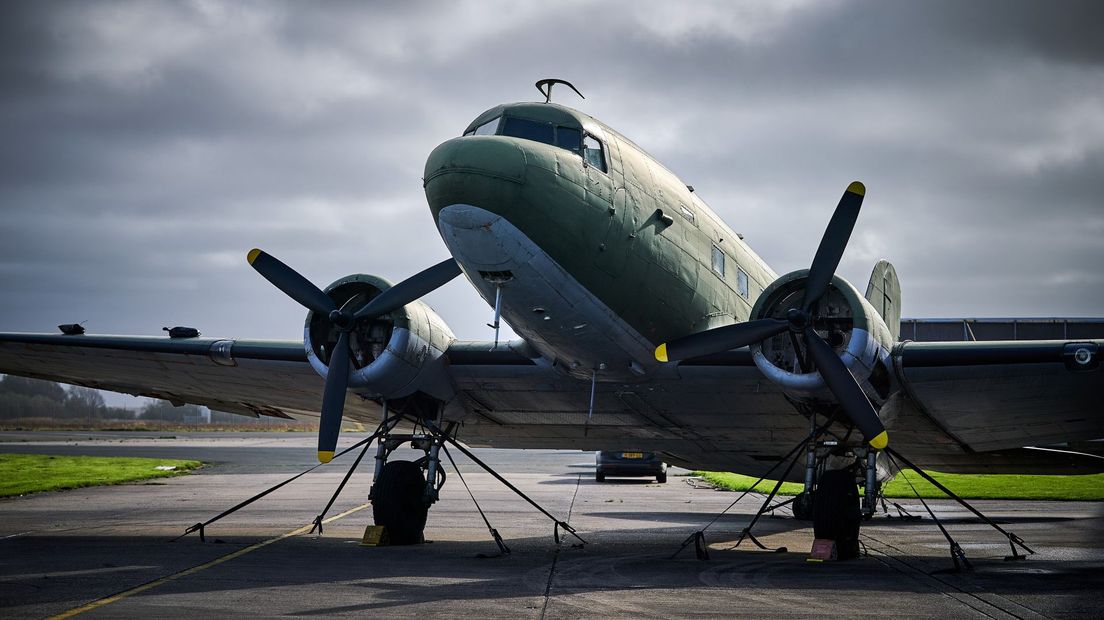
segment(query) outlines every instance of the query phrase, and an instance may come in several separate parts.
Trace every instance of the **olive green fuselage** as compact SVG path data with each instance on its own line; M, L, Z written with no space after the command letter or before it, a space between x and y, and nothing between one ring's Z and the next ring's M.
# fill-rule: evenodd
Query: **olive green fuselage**
M600 160L558 145L507 135L467 135L447 141L436 148L427 161L424 182L428 203L438 225L441 210L453 204L473 205L506 219L536 244L580 284L633 329L654 344L714 326L747 320L757 296L777 276L725 223L676 176L626 138L585 114L554 104L510 104L490 109L472 122L469 131L497 118L517 118L555 127L557 137L567 130L578 130L601 143Z

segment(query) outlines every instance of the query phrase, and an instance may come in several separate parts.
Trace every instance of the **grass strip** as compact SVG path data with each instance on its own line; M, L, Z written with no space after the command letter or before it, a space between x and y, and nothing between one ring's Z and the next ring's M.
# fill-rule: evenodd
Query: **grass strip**
M951 474L929 471L927 473L964 499L1009 499L1032 500L1089 501L1104 501L1104 474L1082 475L1007 475ZM699 471L694 473L717 487L740 492L748 490L758 478L732 473ZM904 472L923 498L939 499L947 496L910 469ZM900 474L885 486L886 498L915 498L913 490ZM779 495L796 495L803 490L803 484L786 482L779 491ZM773 480L765 480L756 487L755 492L769 493L775 484Z
M41 455L37 454L0 454L0 497L18 496L28 493L69 489L101 485L111 485L140 480L177 476L199 467L203 464L198 461L142 458ZM160 467L174 467L174 470L156 469Z

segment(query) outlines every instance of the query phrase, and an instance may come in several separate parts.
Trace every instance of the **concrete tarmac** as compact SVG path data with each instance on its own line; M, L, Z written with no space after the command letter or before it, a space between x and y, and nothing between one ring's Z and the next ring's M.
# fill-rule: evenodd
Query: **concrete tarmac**
M569 535L557 546L552 522L461 456L454 454L469 486L513 553L495 558L497 548L458 477L452 474L429 516L426 534L432 543L409 547L364 548L358 544L372 514L367 500L372 451L330 511L322 536L297 532L320 512L354 458L351 453L208 527L206 544L194 534L171 543L187 526L204 520L313 464L314 437L306 434L0 433L0 451L189 458L212 463L194 475L151 482L50 493L0 500L0 617L44 617L76 610L93 617L190 617L339 615L393 617L523 617L852 616L1036 618L1041 617L1099 617L1104 580L1104 520L1100 503L979 501L974 504L1037 551L1027 561L1005 562L1009 547L1005 539L950 500L929 502L974 566L972 573L937 573L951 566L947 542L930 518L911 524L879 516L862 528L869 555L854 561L816 564L805 561L813 536L810 524L793 520L785 507L759 521L753 533L768 547L786 546L787 552L762 551L746 540L736 549L735 543L764 498L749 495L705 532L710 560L697 560L692 546L673 558L681 543L738 497L703 487L687 476L672 475L666 485L642 479L595 483L592 454L579 452L480 450L476 453L553 514L571 523L588 544L581 546ZM916 515L925 511L918 501L897 501ZM341 444L350 445L357 437L347 433Z

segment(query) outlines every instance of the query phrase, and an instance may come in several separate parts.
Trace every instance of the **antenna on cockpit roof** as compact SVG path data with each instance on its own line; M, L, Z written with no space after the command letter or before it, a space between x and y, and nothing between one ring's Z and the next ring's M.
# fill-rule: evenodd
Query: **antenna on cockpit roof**
M546 98L545 103L550 103L552 86L556 84L564 84L570 88L583 99L585 98L578 89L569 82L565 80L553 78L546 78L536 82L536 86L541 93Z

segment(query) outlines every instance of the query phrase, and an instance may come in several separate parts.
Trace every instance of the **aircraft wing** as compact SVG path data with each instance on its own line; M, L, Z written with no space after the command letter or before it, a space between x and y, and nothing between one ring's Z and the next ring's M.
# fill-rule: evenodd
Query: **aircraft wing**
M508 346L491 351L491 342L455 342L446 351L449 373L457 395L445 414L462 422L459 437L470 445L514 448L648 450L667 452L669 462L718 468L745 464L752 468L781 454L807 432L807 423L757 370L745 350L685 363L653 381L631 384L599 383L593 414L589 415L590 383L573 379L539 359L533 359ZM235 413L301 418L319 416L324 382L309 365L302 342L158 337L0 333L0 372L206 406ZM379 405L366 399L348 398L344 417L369 423L379 421Z
M896 345L893 351L894 364L902 390L917 410L968 451L986 451L1093 440L1104 438L1104 409L1100 406L1104 393L1104 368L1100 368L1100 358L1104 351L1104 340L1049 341L907 342Z
M188 403L207 406L217 410L253 416L262 415L285 418L319 417L324 381L309 364L302 341L197 338L176 339L138 336L0 333L0 372L166 400L178 404ZM456 341L446 352L454 374L485 376L487 368L499 368L488 374L503 380L515 376L517 366L534 366L534 362L506 346L492 351L492 343ZM345 415L351 419L374 423L379 421L380 407L373 401L351 398L346 400Z
M808 433L809 423L771 381L761 376L746 349L685 361L641 383L599 383L591 413L589 384L563 375L541 359L531 359L509 347L493 351L486 342L457 342L448 348L449 373L457 396L445 414L462 422L460 438L471 445L509 448L643 450L663 452L667 461L693 467L755 472L767 469ZM1104 419L1100 407L1104 369L1075 366L1076 350L1089 347L1097 364L1104 340L1079 342L1053 341L899 343L893 352L898 391L886 408L892 444L919 463L951 471L996 471L995 466L1028 463L1020 447L1104 438ZM281 417L318 417L324 382L308 364L302 342L153 337L0 333L0 372L202 405L228 412ZM371 400L348 398L344 416L371 424L379 419L379 407Z
M0 372L166 400L178 404L188 403L207 406L213 409L252 416L262 415L285 418L319 417L324 381L309 364L302 341L195 338L176 339L138 336L0 333ZM452 369L501 367L491 374L502 379L513 374L514 366L534 366L532 361L506 346L493 351L490 343L457 341L447 352ZM372 423L379 422L380 407L372 401L351 398L346 400L346 417Z
M161 337L0 333L0 372L167 400L176 404L187 403L205 405L218 410L254 416L291 417L295 415L317 416L321 401L323 381L308 364L302 342L196 338L172 339Z

